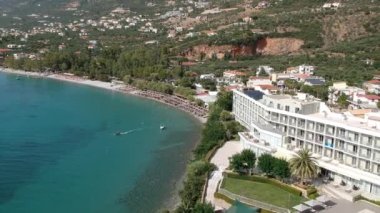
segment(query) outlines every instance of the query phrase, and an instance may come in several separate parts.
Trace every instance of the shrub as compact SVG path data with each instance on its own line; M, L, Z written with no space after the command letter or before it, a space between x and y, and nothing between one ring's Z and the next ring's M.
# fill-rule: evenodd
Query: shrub
M232 199L231 199L228 197L218 192L215 192L214 195L215 198L224 200L225 201L230 204L231 204L235 201Z
M311 186L307 188L307 194L309 197L309 195L317 193L317 189L313 186Z
M366 198L360 195L354 199L356 200L354 201L363 200L364 200L374 204L380 206L380 201L377 201Z
M308 195L309 200L310 199L314 199L320 196L319 193L315 192L317 193L315 193Z

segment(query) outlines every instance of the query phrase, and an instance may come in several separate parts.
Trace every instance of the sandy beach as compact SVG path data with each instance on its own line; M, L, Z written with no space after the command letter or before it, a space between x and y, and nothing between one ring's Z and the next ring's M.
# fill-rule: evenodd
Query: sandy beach
M93 80L86 79L81 77L70 74L64 74L31 72L26 71L22 70L18 70L9 68L5 68L0 66L0 71L6 73L33 77L53 79L91 86L111 90L121 92L125 94L132 95L156 101L176 108L186 112L190 114L202 123L205 123L207 120L207 110L203 108L198 107L188 102L182 102L185 104L178 104L178 97L151 91L142 91L130 85L122 84L116 84L109 82L105 82Z

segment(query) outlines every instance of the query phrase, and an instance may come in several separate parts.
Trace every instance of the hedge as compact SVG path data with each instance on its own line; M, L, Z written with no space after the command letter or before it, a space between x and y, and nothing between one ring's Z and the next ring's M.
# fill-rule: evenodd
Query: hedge
M309 199L314 199L320 196L319 193L315 192L316 193L310 194L308 196Z
M235 203L234 202L234 200L218 192L215 192L214 195L215 198L223 200L228 203L231 204ZM260 208L259 209L259 213L275 213L273 212L272 211Z
M234 200L218 192L215 192L214 195L215 198L224 200L226 202L230 204L231 204L235 201Z
M356 200L354 201L364 200L374 204L380 206L380 201L377 201L366 198L360 195L354 199Z
M244 180L253 181L257 182L270 184L278 187L288 192L298 196L302 196L302 191L299 190L295 188L284 183L282 183L276 180L264 177L256 176L242 176L237 174L229 173L224 173L226 176L227 177Z

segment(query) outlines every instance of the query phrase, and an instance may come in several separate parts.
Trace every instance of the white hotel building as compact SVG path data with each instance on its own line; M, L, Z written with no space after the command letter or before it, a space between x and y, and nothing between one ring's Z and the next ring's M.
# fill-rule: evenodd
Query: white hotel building
M264 153L270 153L276 156L292 156L299 150L305 148L311 150L321 170L321 174L333 178L336 184L344 181L349 188L355 186L359 188L357 192L366 197L373 199L380 200L380 115L376 113L369 114L362 118L331 112L323 102L310 98L304 94L300 94L296 97L285 95L264 95L257 91L242 91L234 90L233 97L233 113L237 121L247 128L248 132L239 133L242 146L255 151L257 155Z

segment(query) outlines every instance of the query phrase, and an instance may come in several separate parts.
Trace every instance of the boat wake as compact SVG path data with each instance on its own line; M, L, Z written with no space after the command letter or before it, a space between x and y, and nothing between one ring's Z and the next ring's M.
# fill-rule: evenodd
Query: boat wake
M143 130L143 128L136 128L138 129L134 129L123 132L117 132L113 135L126 135L134 132Z

